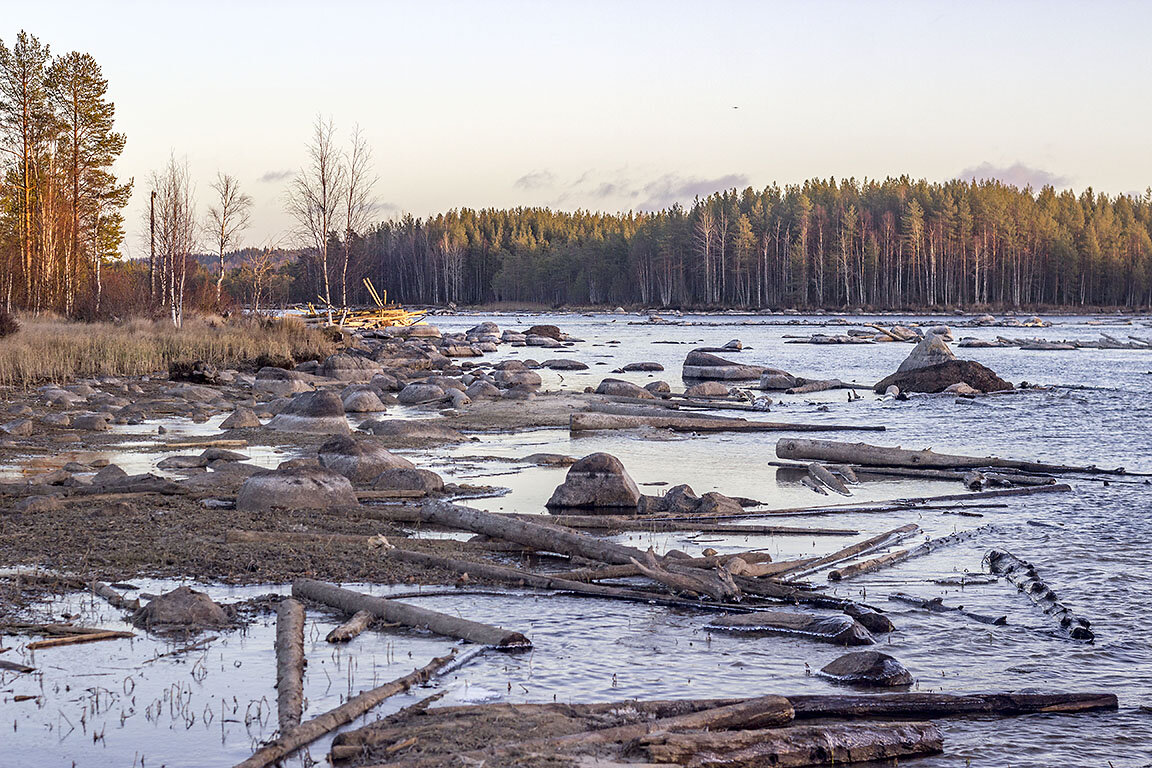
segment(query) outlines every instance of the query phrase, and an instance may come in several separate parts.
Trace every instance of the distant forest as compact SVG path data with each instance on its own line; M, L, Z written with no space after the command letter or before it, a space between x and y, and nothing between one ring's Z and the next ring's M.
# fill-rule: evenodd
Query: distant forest
M536 303L546 305L620 305L695 308L874 308L996 306L1152 306L1152 192L1139 197L1021 189L994 181L930 183L903 177L874 181L812 179L801 185L725 191L656 213L557 212L544 208L456 210L423 220L407 216L376 225L354 242L349 299L365 302L368 295L353 287L364 274L399 301L424 304ZM288 269L294 284L285 299L313 299L320 281L316 262L307 258Z

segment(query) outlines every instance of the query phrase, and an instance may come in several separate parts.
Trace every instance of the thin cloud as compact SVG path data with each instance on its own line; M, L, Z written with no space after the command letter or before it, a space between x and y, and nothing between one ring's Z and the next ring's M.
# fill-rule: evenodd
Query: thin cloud
M514 186L521 189L530 190L537 190L551 188L555 186L556 182L556 177L552 172L545 170L540 170L531 172L520 177L514 182Z
M265 183L271 183L285 180L292 176L293 172L292 170L284 170L280 171L268 171L259 177L258 181Z
M748 177L743 174L730 174L713 178L684 177L677 174L667 174L644 185L642 191L647 199L639 205L639 209L651 211L667 208L676 203L687 203L698 196L703 197L718 191L748 185Z
M1017 162L1009 166L998 166L986 161L978 165L967 168L958 175L961 180L994 180L1021 188L1030 187L1036 190L1048 185L1057 188L1068 187L1071 178Z

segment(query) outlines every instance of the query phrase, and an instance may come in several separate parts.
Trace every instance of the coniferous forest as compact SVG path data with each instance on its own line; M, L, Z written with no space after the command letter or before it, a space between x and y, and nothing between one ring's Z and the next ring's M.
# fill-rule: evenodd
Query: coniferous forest
M408 215L373 222L371 152L357 131L348 155L339 155L332 125L318 121L310 155L349 162L321 186L327 198L316 199L307 169L285 191L286 210L309 224L310 233L285 250L244 248L252 203L233 176L218 172L206 211L198 210L188 163L174 159L146 181L152 205L142 228L150 243L146 261L123 262L124 215L133 184L119 182L111 170L127 139L113 129L114 111L100 67L89 54L54 55L37 38L21 32L10 47L0 42L0 306L86 317L151 310L180 322L186 300L204 310L235 302L261 307L323 299L336 304L369 302L362 278L368 277L392 299L414 304L531 304L549 306L623 305L668 308L765 308L1152 307L1152 189L1141 196L1020 188L988 180L809 180L802 184L723 191L657 212L564 212L541 208L456 210L423 219Z

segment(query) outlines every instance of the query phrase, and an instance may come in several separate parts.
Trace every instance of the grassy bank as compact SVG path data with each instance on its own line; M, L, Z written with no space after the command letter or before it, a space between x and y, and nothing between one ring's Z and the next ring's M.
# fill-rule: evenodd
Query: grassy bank
M65 382L92 376L130 376L165 371L172 360L202 360L220 367L244 367L262 356L293 358L297 361L322 358L334 351L334 346L321 332L308 329L298 320L290 318L271 320L245 319L226 321L216 318L190 318L177 330L170 322L136 319L121 323L76 323L59 318L20 317L21 331L0 340L0 386L30 386L47 382Z

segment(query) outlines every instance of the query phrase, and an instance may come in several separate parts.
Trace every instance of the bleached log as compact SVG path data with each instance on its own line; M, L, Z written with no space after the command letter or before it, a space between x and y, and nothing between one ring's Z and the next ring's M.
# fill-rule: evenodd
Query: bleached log
M305 613L303 605L299 601L290 598L280 601L277 612L276 637L275 645L277 660L277 700L280 734L286 734L301 723L303 704L304 636Z

